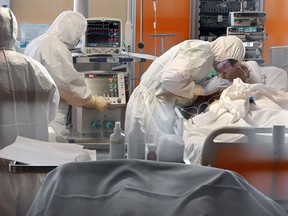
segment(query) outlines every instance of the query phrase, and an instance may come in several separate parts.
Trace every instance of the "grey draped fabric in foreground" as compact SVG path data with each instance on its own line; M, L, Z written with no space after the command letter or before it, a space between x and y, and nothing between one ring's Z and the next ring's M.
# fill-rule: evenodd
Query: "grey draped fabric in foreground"
M48 174L35 199L28 213L28 216L47 215L65 215L74 216L101 215L129 215L182 216L193 215L246 216L261 216L272 215L270 216L286 215L285 210L272 200L265 196L250 185L242 178L234 173L214 168L165 162L159 162L135 160L109 160L102 161L70 163L60 166Z
M0 159L0 216L25 216L30 207L31 203L32 203L34 198L42 183L43 179L46 175L43 173L30 173L26 172L22 173L15 173L9 172L8 168L9 160Z

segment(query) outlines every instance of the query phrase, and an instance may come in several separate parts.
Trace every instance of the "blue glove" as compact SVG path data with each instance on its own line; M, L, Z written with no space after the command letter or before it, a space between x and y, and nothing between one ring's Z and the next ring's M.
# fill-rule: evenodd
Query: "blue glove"
M230 81L226 79L218 78L215 78L208 80L204 83L203 87L205 96L210 95L217 92L218 91L223 89L226 88L231 85Z
M202 85L202 86L206 84L205 83L211 79L212 78L206 77L200 80L194 80L195 84Z

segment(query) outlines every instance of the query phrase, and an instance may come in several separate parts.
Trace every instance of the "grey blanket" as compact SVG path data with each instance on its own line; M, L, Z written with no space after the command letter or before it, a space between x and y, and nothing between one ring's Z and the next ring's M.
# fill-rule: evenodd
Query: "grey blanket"
M286 215L285 210L275 202L262 194L245 181L243 178L232 172L208 167L181 164L177 163L158 162L139 160L124 160L110 160L102 161L69 163L58 167L47 175L28 213L28 216L44 215L59 216L64 216L116 215L135 216L133 215L178 216L196 215L231 216L264 216L269 215L273 216Z

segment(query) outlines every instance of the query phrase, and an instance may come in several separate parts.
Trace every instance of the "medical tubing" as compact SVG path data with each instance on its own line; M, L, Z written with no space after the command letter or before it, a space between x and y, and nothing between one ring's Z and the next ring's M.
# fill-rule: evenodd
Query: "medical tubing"
M199 107L193 106L188 107L182 108L184 107L179 107L181 111L182 111L190 115L191 115L195 116L200 114L201 113L203 112L200 112L202 106L205 105L209 106L209 102L204 102L199 105L197 106ZM196 111L196 113L186 111L185 109L195 109Z
M154 21L153 23L154 35L158 34L157 33L157 0L153 0L153 4L154 16ZM154 55L157 56L157 37L154 37Z
M192 104L191 106L187 107L182 107L178 106L180 110L190 115L195 115L193 116L200 114L199 111L202 106L205 105L209 106L211 104L211 100L215 99L216 97L220 97L218 96L222 94L220 93L216 95L215 95L210 98L209 98L207 102L203 102L196 107L196 106ZM194 109L196 110L196 114L191 112L186 111L189 109Z
M103 128L100 126L98 129L100 134L102 143L104 143L104 137L103 132Z

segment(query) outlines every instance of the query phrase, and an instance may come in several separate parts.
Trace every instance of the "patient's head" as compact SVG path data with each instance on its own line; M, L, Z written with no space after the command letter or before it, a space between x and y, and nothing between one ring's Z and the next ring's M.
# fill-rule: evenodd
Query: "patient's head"
M242 63L235 67L234 70L227 72L226 71L220 72L218 73L218 77L220 77L226 79L227 79L232 82L235 78L239 78L244 82L248 82L250 77L250 68L244 63Z
M236 67L235 66L234 70L227 72L218 72L217 76L223 78L227 79L232 82L234 78L240 78L243 82L252 84L255 83L263 83L263 79L262 76L258 63L255 61L245 61L247 62L243 62Z

